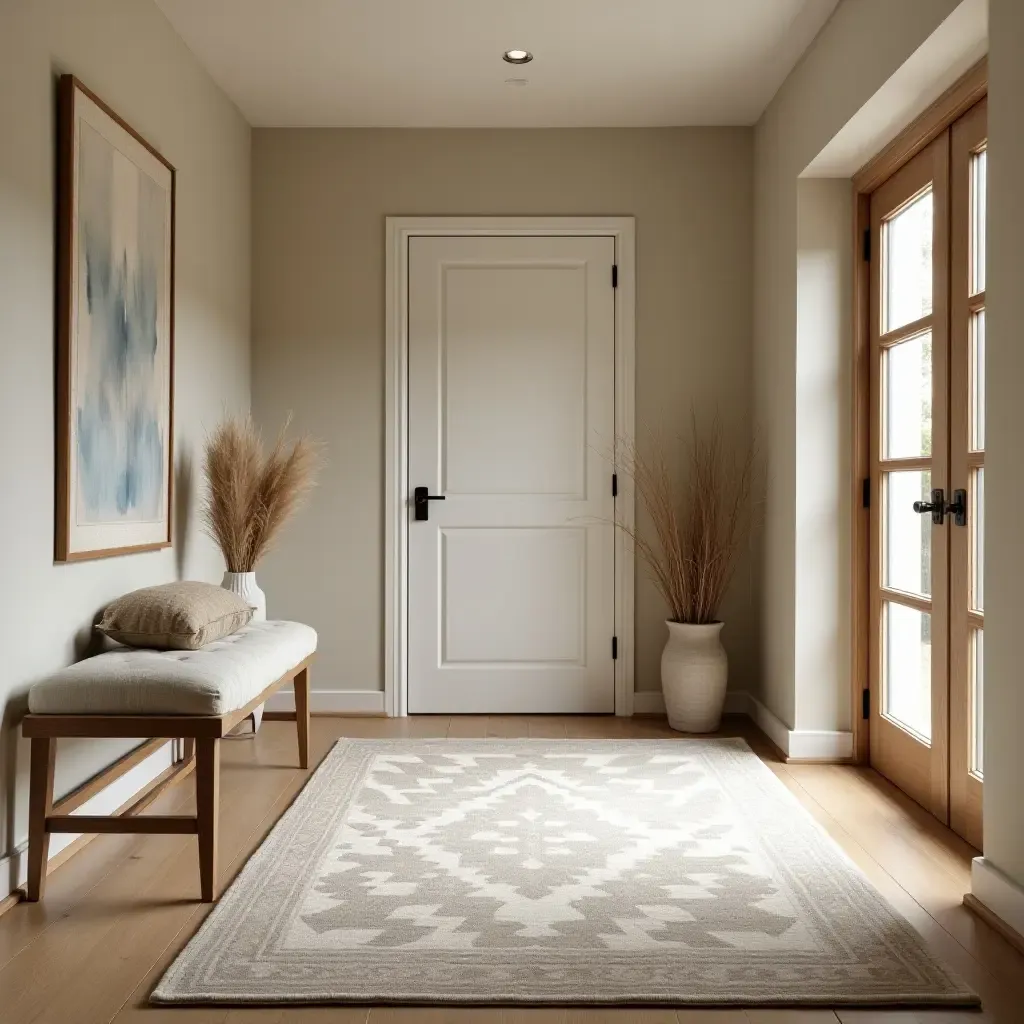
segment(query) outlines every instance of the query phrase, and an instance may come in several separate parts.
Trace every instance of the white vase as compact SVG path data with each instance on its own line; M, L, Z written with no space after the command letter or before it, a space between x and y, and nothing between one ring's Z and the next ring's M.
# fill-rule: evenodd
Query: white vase
M727 686L727 656L720 638L723 622L698 625L668 621L669 636L662 655L661 667L662 687L669 724L674 730L691 733L714 732L720 724Z
M234 572L226 571L222 581L222 588L240 596L254 611L251 622L266 621L266 595L257 584L255 572ZM261 725L265 705L259 705L245 720L237 725L230 736L255 736ZM251 731L245 731L246 723L251 723Z
M255 610L251 622L261 622L266 620L266 598L264 593L257 584L255 572L227 572L223 575L222 588L236 594L250 605Z

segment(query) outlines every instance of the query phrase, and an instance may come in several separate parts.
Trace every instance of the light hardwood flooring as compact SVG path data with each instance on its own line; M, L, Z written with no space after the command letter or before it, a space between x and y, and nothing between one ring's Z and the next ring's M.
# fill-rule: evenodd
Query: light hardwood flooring
M890 902L916 926L930 947L982 995L984 1011L758 1010L415 1008L156 1008L146 1005L151 988L209 911L197 901L199 880L194 836L99 836L51 875L43 904L19 904L0 917L0 1020L5 1024L95 1024L275 1024L326 1021L345 1024L839 1024L1024 1024L1024 957L960 905L969 885L969 864L974 851L871 770L839 766L783 764L768 741L745 718L727 722L723 734L742 735L820 824L833 836ZM221 834L221 884L232 878L304 784L309 772L297 770L294 724L268 721L256 739L223 743ZM430 717L396 720L317 717L312 723L311 762L316 765L339 736L562 737L626 738L674 735L662 719L588 717ZM186 782L168 791L152 806L155 813L185 813L194 805L193 786Z

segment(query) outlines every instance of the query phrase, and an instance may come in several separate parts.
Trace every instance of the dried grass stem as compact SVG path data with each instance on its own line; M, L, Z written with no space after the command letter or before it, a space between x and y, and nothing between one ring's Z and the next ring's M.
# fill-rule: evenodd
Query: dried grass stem
M644 562L669 609L671 621L694 624L715 622L753 523L753 497L755 486L755 451L751 445L737 455L727 451L718 420L702 430L694 416L692 439L686 443L685 484L679 485L670 470L665 443L653 438L649 455L642 453L633 439L619 439L618 465L633 481L636 495L650 522L650 535L644 530L617 523L632 539L636 555Z

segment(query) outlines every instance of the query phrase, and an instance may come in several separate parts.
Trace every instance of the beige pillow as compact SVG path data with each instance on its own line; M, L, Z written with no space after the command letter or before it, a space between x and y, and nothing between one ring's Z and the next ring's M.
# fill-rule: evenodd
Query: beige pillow
M235 632L251 620L254 610L238 596L217 586L201 582L183 581L139 589L117 599L108 606L96 628L111 638L127 646L142 648L194 650Z

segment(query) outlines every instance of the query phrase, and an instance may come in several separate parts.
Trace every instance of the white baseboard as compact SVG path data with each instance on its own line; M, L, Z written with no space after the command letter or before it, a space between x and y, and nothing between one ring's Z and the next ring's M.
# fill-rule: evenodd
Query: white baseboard
M853 741L852 732L816 730L792 730L754 696L745 691L731 691L726 694L724 710L728 714L744 714L751 718L758 726L787 757L797 760L841 760L853 757ZM634 714L665 714L663 695L660 691L638 691L634 696Z
M971 894L1003 922L1020 935L1024 935L1024 889L999 870L993 866L983 857L977 857L972 860L971 881Z
M109 815L128 802L158 776L173 764L176 744L173 740L153 753L76 809L75 814L96 815ZM0 901L17 889L24 885L27 879L27 840L17 845L13 852L0 859ZM79 834L53 834L50 839L48 859L52 860L79 838Z
M817 730L794 730L790 732L790 741L786 753L790 760L848 761L854 759L853 732L845 731Z
M375 690L312 690L310 694L310 711L322 713L364 715L382 715L384 711L384 692ZM288 688L277 692L267 702L266 711L294 711L294 695L292 689Z
M851 731L791 729L762 703L751 696L752 711L751 716L756 723L789 758L795 760L845 760L853 757L853 736Z

